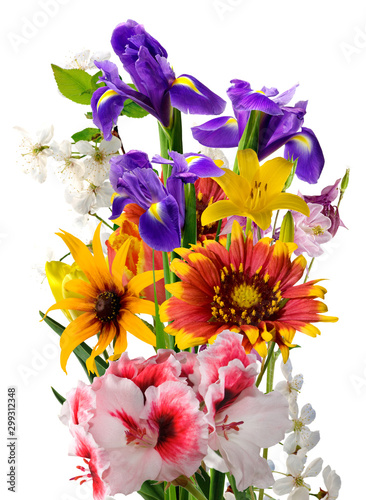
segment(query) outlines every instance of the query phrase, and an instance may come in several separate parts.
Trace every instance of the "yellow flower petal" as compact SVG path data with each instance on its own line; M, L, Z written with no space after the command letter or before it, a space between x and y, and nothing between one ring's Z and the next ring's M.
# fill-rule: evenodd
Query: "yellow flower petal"
M145 325L142 320L130 312L131 311L125 310L119 322L125 330L134 335L134 336L147 343L154 346L156 345L156 337L149 328Z
M136 296L138 296L142 290L153 283L153 271L147 271L137 275L132 278L129 282L127 286L130 293ZM155 270L155 280L156 282L163 278L164 278L164 270Z
M291 171L293 164L283 158L278 157L278 158L273 159L266 162L261 166L258 175L254 180L261 181L263 186L267 183L267 188L266 192L268 201L272 196L281 192L286 181Z
M296 211L308 216L310 215L310 210L308 206L304 200L298 196L293 194L281 192L277 196L270 200L266 207L271 210L283 209L287 209Z
M237 154L239 170L241 176L246 179L251 183L253 178L257 174L260 169L258 158L254 150L250 149L240 150Z
M202 225L206 225L221 219L227 217L234 215L240 215L245 216L247 212L243 212L236 204L229 200L221 200L209 206L202 212L201 223Z

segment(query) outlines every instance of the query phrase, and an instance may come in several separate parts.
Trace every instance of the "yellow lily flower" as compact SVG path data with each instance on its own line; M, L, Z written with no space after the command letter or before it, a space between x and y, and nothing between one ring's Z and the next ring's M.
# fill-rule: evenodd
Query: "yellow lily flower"
M310 211L305 201L297 195L282 192L283 187L291 171L293 164L283 158L277 158L267 161L260 167L256 153L251 149L238 151L239 175L228 169L223 169L225 174L220 177L214 178L223 190L230 200L220 200L206 208L202 215L202 225L206 225L229 216L235 215L247 217L254 221L261 229L265 230L270 226L273 210L282 209L294 210L308 216Z

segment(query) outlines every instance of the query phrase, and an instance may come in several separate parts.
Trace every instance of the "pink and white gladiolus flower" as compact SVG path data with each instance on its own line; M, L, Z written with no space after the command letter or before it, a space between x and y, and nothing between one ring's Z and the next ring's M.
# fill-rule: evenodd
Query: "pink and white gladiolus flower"
M257 389L254 384L257 372L256 359L253 355L246 355L241 344L242 336L234 332L224 331L217 338L214 344L198 354L201 376L200 393L206 404L210 432L209 445L212 450L219 451L222 458L231 474L235 477L237 487L239 491L244 490L252 485L262 488L272 485L274 481L270 468L266 460L260 456L260 449L269 447L276 444L283 438L290 423L288 416L288 404L285 397L276 391L265 395Z

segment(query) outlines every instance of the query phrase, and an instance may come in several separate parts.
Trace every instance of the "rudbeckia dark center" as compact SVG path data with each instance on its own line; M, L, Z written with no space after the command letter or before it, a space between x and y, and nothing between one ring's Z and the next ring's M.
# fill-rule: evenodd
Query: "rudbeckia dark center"
M105 322L109 322L115 319L119 311L120 307L120 298L118 294L114 292L103 292L98 295L95 305L95 310L96 316L100 321Z
M259 276L259 270L252 276L245 275L241 266L238 271L224 267L221 271L221 285L214 287L215 294L211 303L212 319L218 322L235 324L239 325L250 325L257 326L263 320L275 319L275 314L279 309L279 304L282 298L278 281L274 287L268 285L269 275Z

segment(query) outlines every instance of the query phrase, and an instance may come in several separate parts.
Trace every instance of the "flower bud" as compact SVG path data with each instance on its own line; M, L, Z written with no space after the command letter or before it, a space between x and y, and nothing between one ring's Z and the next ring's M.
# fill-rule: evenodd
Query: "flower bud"
M281 226L280 232L279 241L288 243L290 242L294 242L294 220L290 210L288 211L284 217Z
M349 176L350 170L348 167L344 176L342 179L340 189L340 190L343 194L344 192L347 188L349 183Z

